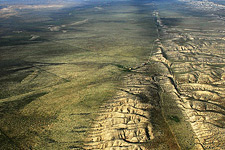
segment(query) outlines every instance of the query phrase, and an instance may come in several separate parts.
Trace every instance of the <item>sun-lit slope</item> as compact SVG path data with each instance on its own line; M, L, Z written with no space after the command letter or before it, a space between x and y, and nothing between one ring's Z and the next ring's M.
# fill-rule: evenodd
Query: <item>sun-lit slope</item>
M159 50L160 55L156 56L154 59L161 63L167 73L160 81L166 95L171 96L183 112L185 119L189 121L196 136L195 144L199 146L200 149L223 149L225 144L224 142L225 136L224 137L225 130L224 121L225 113L224 101L225 95L224 76L225 72L224 41L224 21L222 17L218 17L219 13L213 15L214 10L204 9L195 4L190 11L190 5L184 5L187 9L180 9L179 4L166 10L160 8L158 13L156 13L158 25L160 31ZM165 111L169 114L178 115L174 112L169 108ZM174 133L180 135L175 124ZM182 138L181 140L178 135L178 142L182 143ZM168 102L168 97L164 99Z

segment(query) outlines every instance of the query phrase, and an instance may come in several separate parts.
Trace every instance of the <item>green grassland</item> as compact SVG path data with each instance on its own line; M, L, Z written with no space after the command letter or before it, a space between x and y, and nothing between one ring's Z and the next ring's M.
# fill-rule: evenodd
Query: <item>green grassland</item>
M1 52L0 61L1 72L0 77L0 127L2 136L0 143L11 143L12 147L16 145L20 149L67 149L78 148L82 146L82 141L87 131L95 117L102 103L112 98L122 85L122 77L129 72L125 68L136 66L148 60L149 55L154 48L154 41L157 35L152 15L153 7L140 4L135 6L132 2L125 2L121 4L115 3L106 3L89 5L84 7L77 7L54 11L43 11L29 12L29 10L24 11L17 17L5 19L1 22L0 49ZM37 38L32 39L34 34ZM50 30L51 26L54 31Z

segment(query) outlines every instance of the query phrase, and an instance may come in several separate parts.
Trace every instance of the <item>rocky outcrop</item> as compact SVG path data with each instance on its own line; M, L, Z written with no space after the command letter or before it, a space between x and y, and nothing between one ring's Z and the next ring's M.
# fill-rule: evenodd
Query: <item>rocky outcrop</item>
M130 73L124 77L124 88L121 89L114 98L103 105L99 113L99 117L95 120L87 138L84 149L128 149L126 150L135 149L139 150L152 149L194 149L198 150L209 149L223 149L225 146L225 115L224 94L225 90L224 85L224 64L225 58L221 51L224 46L219 34L217 39L212 40L210 36L207 37L200 33L192 33L193 30L179 29L179 32L170 32L171 30L176 31L176 28L171 29L164 25L160 17L158 12L154 12L158 29L158 39L155 41L158 46L157 51L152 54L149 61L140 66L134 68L130 68Z
M195 40L186 40L185 44L180 44L176 42L176 38L167 38L170 37L176 37L176 35L161 38L162 42L158 42L159 47L158 54L151 58L158 63L164 71L164 77L160 78L159 83L165 93L175 100L177 105L180 109L186 119L190 124L195 135L195 144L197 149L223 149L225 146L225 128L224 123L225 111L224 102L225 98L223 93L225 92L223 75L225 70L224 66L225 62L224 56L220 53L221 49L224 45L220 41L220 34L217 33L218 39L215 35L213 42L210 36L206 37L206 35L204 40L196 37L200 36L196 34ZM171 30L168 28L164 28L162 21L156 21L160 23L158 27L165 31L160 33L163 35ZM187 34L182 33L178 36L185 38ZM156 18L160 20L159 14L156 14ZM199 44L200 42L205 44Z
M112 100L110 100L101 107L101 111L98 118L94 122L92 128L89 133L84 149L102 149L119 150L123 149L130 150L165 149L180 149L173 135L163 117L161 107L159 96L159 88L155 81L153 76L148 76L151 66L148 61L141 66L134 68L131 73L124 77L124 88L122 88Z

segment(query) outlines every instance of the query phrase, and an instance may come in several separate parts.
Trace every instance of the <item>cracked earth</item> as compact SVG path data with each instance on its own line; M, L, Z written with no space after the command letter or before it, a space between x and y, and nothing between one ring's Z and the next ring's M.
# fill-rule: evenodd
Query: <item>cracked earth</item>
M150 148L155 149L167 149L171 147L178 149L177 142L174 140L173 135L169 129L170 128L163 128L163 126L168 127L166 123L161 115L161 109L158 92L158 86L155 81L153 76L149 76L145 73L149 71L150 63L145 63L140 67L136 67L138 68L131 71L133 72L124 77L124 87L120 91L113 99L109 101L103 106L102 105L101 111L92 128L87 139L85 149L107 149L114 150L121 149L146 150ZM156 116L161 120L162 126L157 126L153 125L157 122ZM158 145L153 143L149 146L149 141L162 142ZM165 138L172 139L169 143L161 139ZM154 131L154 129L158 129Z
M223 50L224 44L223 45L224 40L221 40L221 33L214 31L215 35L213 39L208 35L203 35L200 33L193 35L193 33L182 31L179 35L168 33L172 30L164 26L156 12L158 25L164 31L163 35L167 36L167 38L163 38L162 42L158 41L159 47L159 52L153 59L162 63L165 69L163 70L167 70L167 80L162 78L161 84L166 93L173 97L173 98L182 111L187 120L190 124L195 134L198 147L202 149L224 149L225 145L225 124L225 120L224 93L225 89L224 84L225 67ZM178 44L174 41L178 39L184 39L185 45ZM174 86L169 88L169 82ZM199 44L200 41L203 44ZM217 31L219 31L218 27Z
M124 77L124 86L116 96L102 106L101 111L92 128L86 142L85 149L108 149L112 150L129 149L139 150L152 149L195 149L199 150L204 149L213 149L220 150L225 147L225 107L224 102L225 80L225 60L222 48L224 40L221 41L220 34L217 34L217 40L208 38L204 34L204 38L189 33L183 33L179 30L180 34L169 32L176 29L169 29L161 20L158 12L154 12L158 26L159 39L155 40L159 50L152 54L149 61L140 66L132 69L130 74ZM180 39L186 41L186 45L180 45L175 42ZM156 111L158 114L158 118L164 121L157 121ZM168 140L169 138L169 142L164 142Z

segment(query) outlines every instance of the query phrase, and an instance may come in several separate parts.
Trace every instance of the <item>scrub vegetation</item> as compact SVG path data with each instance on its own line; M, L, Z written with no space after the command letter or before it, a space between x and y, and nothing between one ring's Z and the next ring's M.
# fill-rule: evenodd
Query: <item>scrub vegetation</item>
M148 60L150 52L154 49L154 41L156 38L156 30L152 15L153 10L152 6L137 5L127 2L122 2L122 5L114 2L97 4L96 3L81 7L67 8L60 10L46 10L41 11L21 10L17 16L5 18L1 22L0 49L1 53L0 60L1 71L0 78L0 123L2 135L1 142L23 149L70 149L82 146L82 142L102 103L113 97L122 85L121 82L123 76L131 72L130 67L134 67Z

